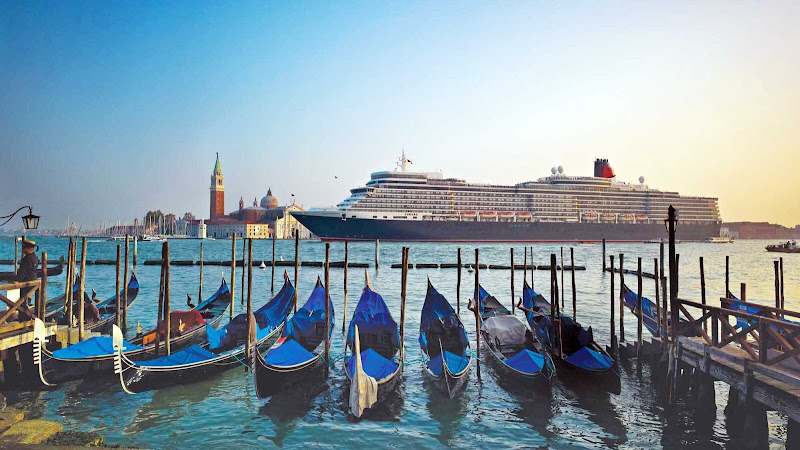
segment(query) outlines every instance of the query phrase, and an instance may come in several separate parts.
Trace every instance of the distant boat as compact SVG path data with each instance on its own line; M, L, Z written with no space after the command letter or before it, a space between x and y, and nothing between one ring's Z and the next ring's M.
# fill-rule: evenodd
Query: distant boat
M264 261L262 259L262 261L259 267L262 269L266 269L267 267Z
M800 253L800 248L795 241L786 241L788 242L783 242L779 244L775 244L769 245L765 247L768 252L793 253Z
M724 243L733 243L734 239L728 236L719 236L717 237L710 237L705 239L704 242L707 243L713 243L717 244Z

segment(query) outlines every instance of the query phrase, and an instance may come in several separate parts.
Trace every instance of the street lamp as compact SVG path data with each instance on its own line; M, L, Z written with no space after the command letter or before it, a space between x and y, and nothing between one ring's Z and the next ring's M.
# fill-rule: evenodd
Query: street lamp
M22 217L23 223L25 230L34 230L38 228L40 216L34 215L30 206L22 206L13 213L9 215L5 216L0 216L0 219L6 219L0 226L4 225L10 221L15 215L24 209L28 208L29 213Z

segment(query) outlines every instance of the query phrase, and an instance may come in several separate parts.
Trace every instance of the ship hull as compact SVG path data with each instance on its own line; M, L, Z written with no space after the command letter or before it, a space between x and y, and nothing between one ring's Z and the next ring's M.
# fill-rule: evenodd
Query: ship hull
M306 212L293 215L314 234L324 240L368 240L407 241L462 242L545 242L594 241L639 242L653 239L666 238L667 232L663 223L598 223L530 222L461 221L385 220L380 219L350 218L342 221L341 217ZM702 241L711 236L719 236L721 223L682 224L677 227L677 239L684 241Z

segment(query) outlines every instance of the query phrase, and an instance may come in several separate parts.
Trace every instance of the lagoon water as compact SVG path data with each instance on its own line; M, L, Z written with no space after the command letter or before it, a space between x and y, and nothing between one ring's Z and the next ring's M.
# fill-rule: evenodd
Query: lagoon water
M621 392L616 394L597 389L589 378L584 381L554 379L550 393L534 391L499 380L490 365L482 364L482 382L477 379L475 364L466 390L451 401L425 381L417 342L419 317L428 279L456 306L456 269L410 269L405 343L407 356L404 379L395 395L358 422L348 418L346 386L342 368L343 269L331 269L330 280L337 325L332 346L334 362L326 383L303 386L263 402L256 397L252 377L243 366L203 382L133 395L125 394L111 376L67 383L51 391L11 393L7 395L36 417L63 422L68 429L100 432L109 444L155 448L229 448L321 446L362 447L435 447L739 448L729 436L724 411L729 387L716 383L717 419L712 425L696 426L684 394L672 409L652 380L648 363L638 375L635 362L620 364ZM709 303L714 304L723 293L725 255L731 255L731 290L738 292L739 282L746 282L748 299L774 304L773 261L777 256L764 251L765 241L739 241L733 244L680 243L680 297L700 300L698 257L704 256ZM597 342L605 346L609 341L610 276L601 272L601 244L575 244L575 263L588 269L576 272L578 321L593 328ZM380 243L380 269L374 267L374 243L350 243L350 262L370 262L369 272L374 288L383 296L398 323L400 316L400 271L389 266L400 261L401 243ZM135 333L137 322L148 328L155 322L160 267L143 265L143 261L160 258L161 242L138 243L139 264L135 270L141 285L139 296L129 312L129 333ZM411 263L456 263L457 247L462 249L463 263L474 262L474 247L479 245L481 264L509 264L509 244L411 244ZM172 309L184 306L187 293L197 300L199 266L172 266ZM660 247L655 244L615 244L608 244L608 254L625 253L625 268L636 268L636 257L642 257L644 270L651 272ZM800 254L784 256L786 308L800 310ZM113 295L115 266L88 265L86 279L86 290L96 289L101 299ZM480 270L481 284L493 295L510 306L510 270ZM271 269L253 268L253 307L258 307L270 299ZM474 288L474 275L463 271L461 291L462 318L474 345L475 323L465 306ZM171 240L172 260L198 260L200 240ZM203 241L205 260L230 260L231 240ZM204 266L204 298L216 290L222 276L230 277L230 267ZM363 269L348 270L348 314L352 314L364 281ZM298 288L300 305L306 299L323 268L301 267ZM89 238L88 259L115 259L116 243ZM769 412L770 448L783 447L786 417ZM305 240L300 245L301 261L323 261L325 243ZM67 240L48 237L37 240L52 261L66 254ZM548 264L550 252L558 253L562 244L532 244L536 264ZM255 261L271 260L271 241L254 241L253 257ZM549 298L549 271L535 271L534 288ZM277 242L276 259L293 260L295 242ZM0 259L13 259L13 240L0 238ZM65 289L65 274L51 279L48 291L52 297ZM237 314L245 308L240 302L242 269L237 267L235 302ZM635 339L636 321L626 309L625 326L628 340ZM343 261L344 243L331 243L331 261ZM644 295L653 298L654 280L644 279ZM280 288L284 268L275 268L275 292ZM515 245L515 263L522 264L523 246ZM516 271L516 291L519 296L524 274ZM568 272L565 276L568 306L571 301ZM627 275L627 285L635 287L635 276ZM565 258L569 258L569 246L564 246Z

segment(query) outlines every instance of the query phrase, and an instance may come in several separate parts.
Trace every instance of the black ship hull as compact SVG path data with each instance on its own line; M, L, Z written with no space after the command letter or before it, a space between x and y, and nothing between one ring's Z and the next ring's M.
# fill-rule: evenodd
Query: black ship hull
M350 218L344 220L336 216L308 213L292 214L314 234L324 240L368 240L407 241L474 242L541 242L596 241L637 242L668 237L663 223L596 223L461 221L393 220ZM677 239L684 241L700 241L713 236L719 236L721 223L705 223L697 224L681 223L677 228Z

